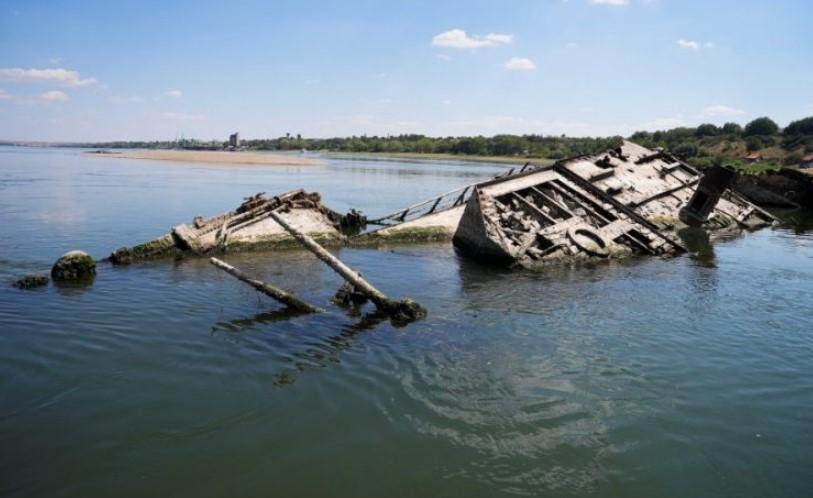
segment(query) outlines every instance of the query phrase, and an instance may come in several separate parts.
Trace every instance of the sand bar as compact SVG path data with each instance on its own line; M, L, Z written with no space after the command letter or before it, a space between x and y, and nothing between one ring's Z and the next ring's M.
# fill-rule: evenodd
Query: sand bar
M97 154L101 157L133 159L155 160L192 163L208 163L233 164L293 166L306 166L324 164L318 159L285 154L262 153L238 151L197 151L175 150L139 150L132 151Z

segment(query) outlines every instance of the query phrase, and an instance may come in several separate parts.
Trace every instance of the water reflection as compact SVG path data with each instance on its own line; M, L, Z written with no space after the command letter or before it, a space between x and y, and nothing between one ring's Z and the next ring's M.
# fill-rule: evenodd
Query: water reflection
M357 321L342 325L339 333L307 342L302 349L285 352L285 361L293 363L292 367L286 367L274 374L274 385L280 386L294 384L298 374L310 368L321 368L340 363L340 354L351 347L359 334L370 331L387 322L394 328L403 327L402 323L392 321L388 315L374 311L364 313L361 306L352 306L345 310L347 317ZM222 333L239 334L254 330L264 330L265 326L291 320L310 314L285 308L278 310L264 312L248 317L218 322L211 327L211 335ZM328 313L326 320L333 322L341 321L342 317L335 313Z
M211 326L211 334L214 335L221 332L234 334L249 331L255 329L259 326L287 321L300 316L306 315L306 312L295 310L287 307L278 310L268 311L259 313L252 316L225 321L220 321Z
M53 286L60 295L64 297L74 297L83 295L86 292L92 287L96 279L96 274L88 275L80 279L71 281L52 280Z
M372 330L389 319L386 315L375 313L363 316L358 322L343 326L340 333L319 340L308 343L304 350L292 352L289 360L293 363L292 367L283 368L273 376L273 385L278 386L290 385L296 381L298 374L312 368L324 368L331 364L336 364L340 363L339 357L342 352L353 347L354 342L359 334Z
M696 261L702 266L711 268L715 267L715 252L709 235L707 231L700 228L687 227L683 229L679 230L677 234L684 245L688 249L690 257Z
M804 234L813 230L813 209L801 208L799 209L774 209L770 211L785 224L791 227L796 235Z

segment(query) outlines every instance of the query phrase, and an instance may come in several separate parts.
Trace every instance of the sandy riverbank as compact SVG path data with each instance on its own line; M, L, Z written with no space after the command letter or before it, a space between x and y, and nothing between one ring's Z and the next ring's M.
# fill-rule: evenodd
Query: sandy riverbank
M321 160L293 155L247 152L213 151L160 150L139 150L135 151L129 151L98 154L99 157L112 158L156 160L190 163L207 163L230 164L259 165L294 166L306 166L322 164Z

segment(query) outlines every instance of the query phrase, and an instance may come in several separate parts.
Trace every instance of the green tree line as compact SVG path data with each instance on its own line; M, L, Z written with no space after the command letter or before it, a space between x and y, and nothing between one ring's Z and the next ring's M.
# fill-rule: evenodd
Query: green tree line
M501 156L558 159L596 153L619 145L622 137L606 137L602 138L532 135L509 135L458 137L433 137L417 134L405 134L394 136L360 136L325 138L307 138L289 133L282 137L244 140L241 145L248 150L293 151L301 150L360 153L389 153L442 154L466 156ZM813 117L794 121L782 130L770 117L760 117L743 126L732 122L719 126L707 123L694 127L680 127L663 131L640 131L631 135L629 139L646 147L653 148L660 147L700 167L741 158L746 152L768 150L775 160L789 164L799 161L804 154L813 152ZM113 142L72 145L106 148L162 148L227 146L226 142L186 140L182 143L170 141L136 142Z

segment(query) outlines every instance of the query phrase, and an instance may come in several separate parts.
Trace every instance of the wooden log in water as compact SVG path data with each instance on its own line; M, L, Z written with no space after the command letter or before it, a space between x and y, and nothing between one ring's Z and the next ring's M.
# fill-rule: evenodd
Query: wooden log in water
M292 235L296 240L329 266L360 292L366 295L374 303L378 310L386 313L398 321L408 322L423 318L427 312L417 303L409 298L398 301L391 300L386 295L364 279L360 274L346 265L320 245L312 238L292 226L280 216L277 210L269 213L270 217Z
M212 257L210 263L251 286L261 292L293 309L304 312L318 312L322 310L303 301L294 295L260 280L252 278L247 275L238 269L216 258Z

